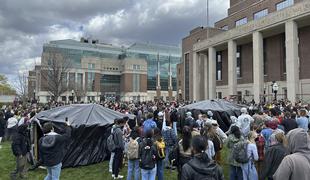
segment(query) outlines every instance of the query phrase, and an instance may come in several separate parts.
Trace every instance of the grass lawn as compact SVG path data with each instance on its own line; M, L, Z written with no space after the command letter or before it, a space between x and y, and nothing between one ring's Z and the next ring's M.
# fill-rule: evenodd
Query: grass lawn
M74 168L67 168L62 170L61 175L61 180L108 180L112 179L110 174L108 171L108 163L106 160L105 162L97 164L82 167ZM10 180L10 175L9 177L10 172L14 170L15 166L15 158L11 151L11 147L9 142L2 143L2 149L0 149L0 180ZM29 180L43 180L46 174L46 170L37 169L37 170L29 172L28 177ZM165 179L170 180L177 180L177 172L175 171L165 170ZM228 167L223 160L224 167L223 165L225 176L226 180L228 176ZM124 167L121 171L120 175L127 175L127 167ZM224 159L223 157L228 157L226 156L227 150L222 151L222 159Z

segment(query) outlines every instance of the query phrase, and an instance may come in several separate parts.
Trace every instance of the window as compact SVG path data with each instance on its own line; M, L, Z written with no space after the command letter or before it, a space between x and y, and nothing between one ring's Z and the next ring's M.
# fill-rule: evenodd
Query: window
M247 22L247 17L245 17L241 19L237 21L236 21L235 25L236 23L236 27L242 25L246 24Z
M277 4L276 5L276 10L278 11L286 8L293 5L294 4L294 0L286 0L281 2Z
M226 26L221 27L222 30L228 30L228 25L224 25Z
M133 82L132 80L133 84L133 92L139 92L140 90L140 75L138 74L133 74Z
M254 20L256 20L268 15L268 9L263 9L265 10L262 10L258 12L257 11L254 15Z
M76 85L75 78L75 73L69 73L69 90L71 90L75 89L75 83Z
M95 73L89 72L88 71L87 82L87 91L89 91L93 92L95 88Z
M242 57L241 56L241 46L237 46L237 51L236 55L237 59L237 65L236 70L237 78L241 78L242 76L241 60Z
M185 100L189 100L189 53L186 53L185 56Z
M88 69L95 69L95 64L91 63L88 63Z
M140 65L133 65L133 70L140 70Z
M217 92L217 99L222 99L222 92Z
M217 54L216 57L216 80L222 80L222 53L221 51L216 53Z
M82 73L78 73L77 76L77 89L79 90L83 90L83 74Z

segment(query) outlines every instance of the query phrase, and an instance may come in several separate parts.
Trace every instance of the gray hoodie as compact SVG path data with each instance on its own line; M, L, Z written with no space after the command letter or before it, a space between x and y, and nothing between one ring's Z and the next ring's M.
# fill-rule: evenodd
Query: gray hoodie
M288 140L288 149L291 154L286 156L282 161L279 167L273 177L274 179L275 180L309 180L310 178L310 138L306 131L304 129L298 128L297 129L291 130L288 134L287 136Z

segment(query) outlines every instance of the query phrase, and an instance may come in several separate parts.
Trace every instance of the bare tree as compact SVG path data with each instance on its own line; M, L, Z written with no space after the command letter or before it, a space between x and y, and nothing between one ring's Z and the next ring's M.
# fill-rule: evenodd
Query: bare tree
M13 85L13 86L16 90L17 94L22 102L26 102L27 101L28 93L28 77L26 73L27 72L20 72Z
M52 99L56 101L58 100L58 97L60 97L62 93L66 92L68 88L67 85L67 74L72 66L72 61L69 59L64 57L59 51L55 50L53 51L48 52L50 53L45 54L42 60L41 69L41 76L45 82L43 82L47 91L52 95Z

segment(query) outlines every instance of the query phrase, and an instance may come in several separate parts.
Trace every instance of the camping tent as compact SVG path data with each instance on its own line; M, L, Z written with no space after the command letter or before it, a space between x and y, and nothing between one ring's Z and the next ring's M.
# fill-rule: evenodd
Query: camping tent
M65 118L67 117L72 127L72 135L69 143L68 144L63 162L63 167L72 167L91 164L100 162L107 158L109 152L106 147L106 140L111 131L111 127L114 122L114 119L127 116L131 119L135 119L135 115L128 115L120 113L96 104L76 104L74 105L62 106L38 113L32 120L32 125L31 138L34 146L32 146L34 159L38 159L38 139L43 136L42 129L42 125L46 122L51 122L56 126L55 131L60 133L64 131Z
M181 115L183 115L184 117L185 112L190 111L192 112L195 118L197 118L198 114L201 113L207 113L207 111L212 111L213 115L213 119L217 120L218 123L220 127L223 131L227 131L231 123L230 122L230 116L234 116L238 117L240 114L240 109L245 106L237 104L225 100L219 99L221 100L207 100L201 101L181 107Z

